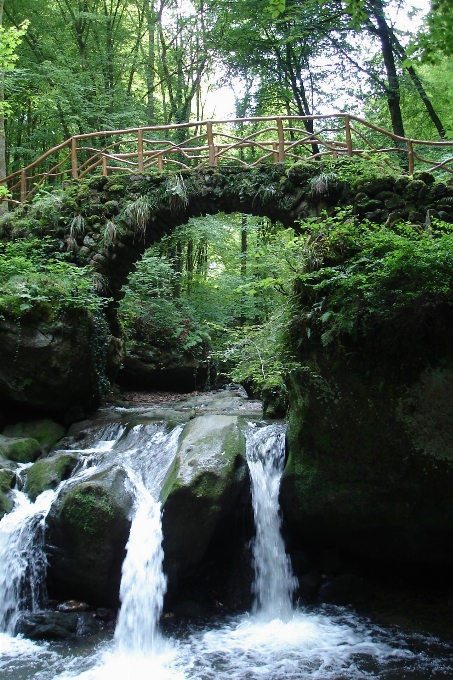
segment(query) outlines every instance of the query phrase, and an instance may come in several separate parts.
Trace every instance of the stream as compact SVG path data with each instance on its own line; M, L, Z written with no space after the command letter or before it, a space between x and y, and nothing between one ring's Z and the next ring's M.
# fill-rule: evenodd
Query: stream
M161 625L167 581L163 567L161 490L177 451L178 444L184 425L157 413L155 422L135 424L136 413L111 409L107 422L100 421L76 449L81 458L71 477L52 491L43 492L33 504L21 490L14 491L15 509L0 521L0 670L1 680L45 680L77 678L85 680L196 680L348 680L363 678L422 680L430 678L453 678L453 646L426 631L416 632L392 625L385 626L351 608L324 605L303 607L293 602L297 583L285 550L278 499L280 482L285 462L285 425L261 421L259 413L242 413L256 533L252 546L254 575L253 588L254 604L251 611L233 616L220 613L197 622L184 621ZM121 606L114 632L106 630L90 637L51 642L34 642L13 634L17 618L22 610L37 611L46 598L45 585L46 561L44 536L46 515L62 490L86 480L114 461L118 461L127 475L127 482L133 502L131 527L123 566L120 591ZM26 475L26 465L20 474Z

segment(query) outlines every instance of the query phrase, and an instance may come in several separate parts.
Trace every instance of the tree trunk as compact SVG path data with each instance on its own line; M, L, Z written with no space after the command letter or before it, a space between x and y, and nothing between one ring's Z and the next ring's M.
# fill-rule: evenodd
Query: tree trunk
M247 268L247 214L241 214L241 257L240 264L241 276L244 277L246 276Z
M438 132L439 135L443 140L446 136L446 131L433 106L422 84L418 75L412 65L404 68L406 68L413 83L430 117ZM400 59L404 62L407 58L407 56L404 48L396 37L392 31L393 44Z
M400 95L399 80L395 63L393 49L392 32L387 23L384 12L383 5L381 0L376 0L373 4L373 13L377 23L377 31L381 44L381 51L387 75L388 84L387 97L388 106L394 134L404 137L405 135L400 103Z
M155 54L155 40L156 16L154 4L154 0L146 0L146 9L148 40L148 57L146 65L147 95L147 117L149 125L153 125L155 115L154 108Z
M192 290L193 279L194 263L194 244L192 239L189 239L187 246L187 257L186 261L187 281L187 296L190 297Z

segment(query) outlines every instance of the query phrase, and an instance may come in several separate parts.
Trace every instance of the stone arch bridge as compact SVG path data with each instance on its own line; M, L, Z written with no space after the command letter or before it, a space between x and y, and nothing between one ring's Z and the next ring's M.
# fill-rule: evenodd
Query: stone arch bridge
M148 247L191 218L209 214L239 212L262 216L302 230L307 219L349 205L358 220L366 219L390 226L402 220L408 220L418 229L428 226L434 216L453 222L453 183L437 181L431 173L423 172L413 176L379 173L372 179L360 179L363 164L352 159L340 158L327 167L315 160L291 165L271 164L253 168L214 167L170 172L104 175L68 182L64 189L23 204L13 213L2 218L2 239L15 239L31 234L50 237L59 244L59 248L70 252L71 260L79 266L92 265L102 276L105 283L104 294L112 300L107 310L110 333L106 373L113 377L122 360L122 336L117 320L116 309L129 275ZM39 320L27 326L5 321L0 325L0 348L5 359L0 374L0 402L24 405L49 413L64 413L68 423L80 418L99 403L99 371L91 354L91 332L78 325L68 326L62 321L53 326Z
M146 249L189 219L210 214L239 212L268 218L302 230L304 221L326 211L329 215L338 207L351 206L357 218L390 225L405 219L421 227L437 216L447 221L453 221L453 183L436 182L432 174L423 171L412 177L384 173L371 180L361 180L354 159L339 159L327 169L316 160L287 167L281 163L253 168L211 168L151 174L117 174L109 177L97 176L81 181L70 181L55 198L58 214L57 220L48 220L39 200L20 206L21 219L15 221L14 234L20 233L22 224L33 231L57 237L65 250L71 251L73 261L81 266L89 264L105 277L107 294L114 300L113 310L123 295L122 289L135 265Z

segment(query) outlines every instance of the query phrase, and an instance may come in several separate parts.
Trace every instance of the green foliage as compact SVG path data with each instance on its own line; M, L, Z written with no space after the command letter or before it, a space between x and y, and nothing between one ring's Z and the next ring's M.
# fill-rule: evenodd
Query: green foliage
M30 237L10 242L0 244L0 316L12 318L43 318L49 320L55 319L63 312L77 312L86 315L100 312L106 302L95 293L95 273L89 268L79 268L66 261L66 255L57 250L58 244L50 238L40 239Z
M133 343L145 343L160 350L176 351L182 355L201 356L209 336L207 331L201 324L193 307L187 299L173 299L173 288L176 276L171 264L161 258L151 254L146 254L137 266L137 270L130 278L125 297L121 303L119 313L129 340Z
M319 253L321 264L316 270L303 272L296 278L296 288L300 295L299 308L292 321L294 342L300 347L318 343L327 348L339 347L347 339L371 338L377 332L381 337L390 339L421 327L430 314L439 307L453 304L453 235L451 226L439 222L434 233L414 230L410 225L400 225L392 230L370 224L356 228L353 222L343 224L338 222L311 226L309 239Z
M14 27L6 28L0 24L0 71L4 71L11 70L14 66L19 57L16 53L16 49L20 44L26 32L30 22L27 19L21 22L18 28Z
M432 0L430 11L427 16L424 28L418 37L418 46L422 51L423 57L426 61L431 62L438 61L440 55L453 56L453 9L451 0ZM417 48L414 45L411 53Z
M223 370L234 382L243 383L256 394L260 394L264 388L286 393L285 379L291 371L300 366L295 353L290 350L287 335L289 319L287 308L282 312L274 312L267 322L259 325L239 327L227 330L223 349L219 350L214 354Z

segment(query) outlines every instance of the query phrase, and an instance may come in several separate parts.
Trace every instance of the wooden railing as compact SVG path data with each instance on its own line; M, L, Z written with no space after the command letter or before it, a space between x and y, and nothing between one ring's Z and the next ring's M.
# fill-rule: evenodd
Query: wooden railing
M157 170L195 168L236 164L249 168L265 163L282 163L330 157L336 159L342 156L361 156L367 158L379 158L379 162L392 168L412 174L416 168L453 173L453 141L428 141L401 137L351 114L331 114L310 116L260 117L215 121L202 121L162 126L153 126L76 135L48 151L32 163L0 180L10 193L8 200L18 203L27 200L46 184L55 184L69 178L80 179L96 171L104 175L117 171L139 173L153 168Z

